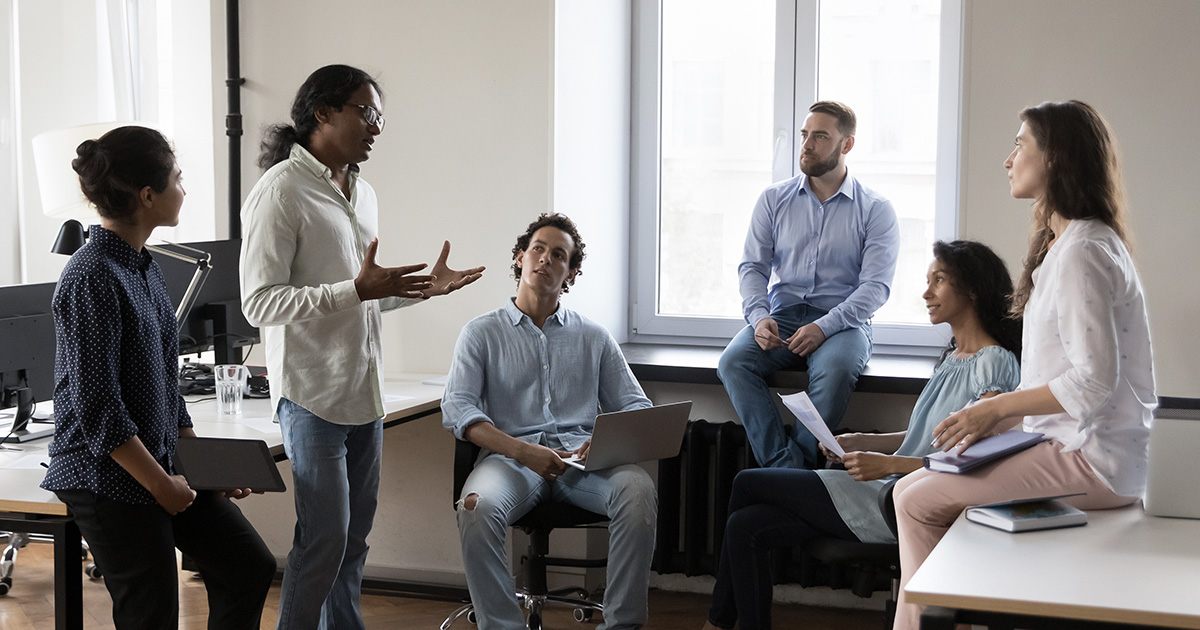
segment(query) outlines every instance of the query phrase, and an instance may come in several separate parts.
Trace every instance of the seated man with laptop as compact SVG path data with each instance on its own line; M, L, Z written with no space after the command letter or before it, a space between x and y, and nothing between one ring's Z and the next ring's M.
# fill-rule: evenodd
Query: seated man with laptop
M505 547L508 527L538 504L551 501L569 503L610 517L610 543L602 629L639 628L646 622L650 566L657 518L657 494L650 476L639 466L627 464L588 473L568 466L563 460L572 454L587 455L597 413L649 408L651 403L632 374L615 340L603 327L562 306L558 298L574 284L584 257L584 244L573 221L561 214L542 214L518 239L512 251L518 293L500 308L468 322L459 336L442 403L443 425L457 437L483 447L480 458L464 486L458 504L458 523L468 586L481 630L525 628Z

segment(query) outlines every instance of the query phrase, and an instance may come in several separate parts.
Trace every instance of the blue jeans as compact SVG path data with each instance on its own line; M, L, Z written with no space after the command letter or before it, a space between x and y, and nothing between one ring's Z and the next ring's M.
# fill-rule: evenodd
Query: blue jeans
M291 462L297 522L281 589L277 628L360 629L364 627L359 608L362 575L368 548L366 540L371 528L377 505L382 446L382 421L362 425L337 425L324 420L287 399L280 399L278 413L286 452Z
M850 328L831 335L807 358L798 356L785 347L764 351L756 343L753 326L747 326L733 338L723 353L719 363L718 374L744 427L755 458L762 467L816 467L820 461L816 438L800 426L790 438L785 434L783 421L765 379L776 371L791 368L807 368L809 380L808 393L816 409L831 429L839 426L856 383L871 355L871 330L868 322L860 328ZM770 315L777 323L780 335L785 340L802 326L813 322L828 312L802 304L782 308Z
M648 595L650 567L655 540L657 509L657 492L649 475L640 466L628 465L587 473L570 467L554 482L547 481L513 459L492 452L477 464L464 485L461 498L477 495L475 509L467 509L460 500L457 517L467 582L481 630L520 630L525 628L523 616L514 596L515 585L504 545L509 527L539 503L553 501L568 503L608 516L610 536L602 630L639 629L648 618Z
M722 628L733 628L736 622L741 630L769 629L772 598L769 552L772 548L798 546L817 536L831 536L850 541L859 540L846 525L834 505L824 484L814 470L752 469L743 471L735 477L712 603L708 618L713 625Z

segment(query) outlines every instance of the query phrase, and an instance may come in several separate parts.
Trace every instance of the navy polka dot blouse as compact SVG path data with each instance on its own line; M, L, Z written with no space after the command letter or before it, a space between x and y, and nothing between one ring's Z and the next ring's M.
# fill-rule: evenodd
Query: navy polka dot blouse
M108 455L136 435L168 474L172 472L170 457L174 451L180 427L191 427L191 421L178 390L178 340L176 319L160 268L147 251L137 252L116 234L99 226L91 226L89 242L70 259L59 280L53 300L57 344L54 400L56 432L49 449L51 464L41 487L49 490L81 489L131 504L156 504L152 495Z

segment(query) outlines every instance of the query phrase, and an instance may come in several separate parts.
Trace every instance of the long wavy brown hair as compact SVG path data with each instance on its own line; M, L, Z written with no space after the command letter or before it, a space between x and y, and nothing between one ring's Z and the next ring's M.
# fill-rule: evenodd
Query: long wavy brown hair
M1107 123L1095 109L1083 102L1071 100L1063 102L1046 102L1023 110L1020 115L1044 153L1046 164L1046 185L1043 194L1035 201L1032 233L1028 250L1012 304L1012 315L1021 316L1033 288L1033 272L1044 260L1054 236L1050 226L1051 215L1056 214L1065 219L1092 219L1101 221L1110 227L1128 246L1125 201L1115 140Z

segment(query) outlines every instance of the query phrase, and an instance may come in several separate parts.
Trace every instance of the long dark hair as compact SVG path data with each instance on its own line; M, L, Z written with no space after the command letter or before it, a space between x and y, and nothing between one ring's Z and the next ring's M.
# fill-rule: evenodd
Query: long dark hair
M1054 235L1050 227L1051 214L1056 214L1066 219L1096 219L1108 225L1128 246L1125 213L1124 193L1121 181L1118 154L1110 128L1098 112L1086 103L1072 100L1064 102L1046 102L1023 110L1020 115L1045 155L1046 165L1046 185L1044 194L1035 203L1033 230L1012 306L1013 314L1022 314L1033 288L1032 273L1044 260Z
M352 94L364 85L371 85L382 98L383 93L375 79L364 71L350 66L334 64L323 67L311 73L298 90L292 105L290 116L293 124L278 124L269 126L264 132L257 164L263 171L288 158L292 147L298 143L308 150L312 133L317 127L316 111L322 107L328 107L339 111L345 106ZM350 168L356 170L358 166L351 164Z
M952 286L962 295L970 299L973 309L985 332L1019 359L1021 355L1022 322L1020 317L1011 314L1011 303L1013 292L1013 283L1004 262L992 249L981 243L964 240L956 240L948 243L941 241L935 243L933 249L935 258L945 266ZM952 338L939 363L957 347L957 341Z
M101 217L119 222L129 219L135 212L137 199L141 190L148 186L157 194L165 191L176 160L170 144L160 132L146 127L130 125L111 130L96 140L86 140L77 147L77 156L70 165L78 175L82 192L96 207Z

